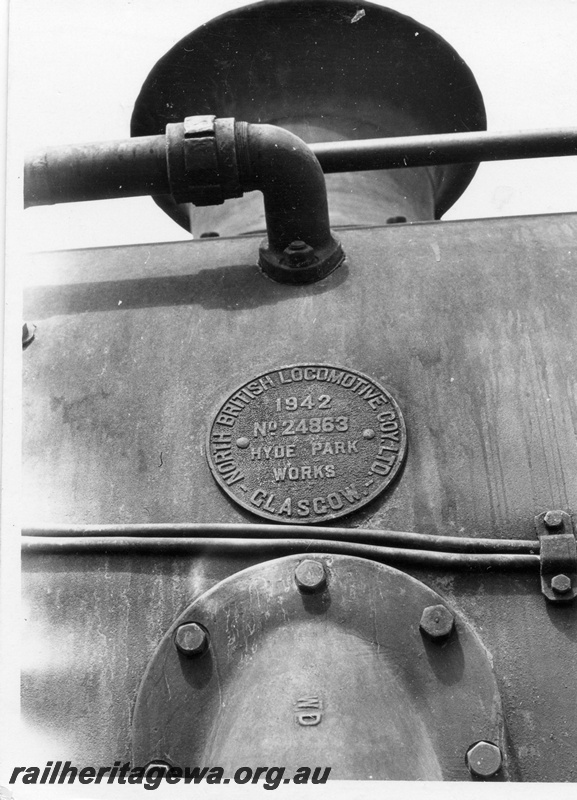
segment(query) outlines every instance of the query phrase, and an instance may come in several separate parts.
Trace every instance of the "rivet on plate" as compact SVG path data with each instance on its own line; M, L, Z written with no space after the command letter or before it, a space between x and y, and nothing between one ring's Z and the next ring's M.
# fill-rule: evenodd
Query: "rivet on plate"
M194 622L181 624L176 631L175 638L175 645L179 652L189 657L202 655L208 649L209 641L209 636L207 630L202 626Z
M452 613L444 606L440 605L430 606L425 608L422 615L419 626L422 633L432 641L439 643L445 641L450 635L454 628L454 618Z
M314 593L319 592L326 586L326 573L324 565L320 562L312 559L307 559L300 563L295 570L295 580L299 589L303 592Z

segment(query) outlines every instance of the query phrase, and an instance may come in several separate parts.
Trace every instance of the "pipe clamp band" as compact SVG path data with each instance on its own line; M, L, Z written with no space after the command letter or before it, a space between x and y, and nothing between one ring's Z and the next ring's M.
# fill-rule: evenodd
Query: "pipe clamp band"
M219 166L219 154L215 131L215 117L211 115L188 117L182 123L171 123L166 126L167 165L170 187L174 200L178 203L190 202L197 206L220 205L228 196L239 196L227 194ZM230 164L230 157L224 145L225 162ZM231 167L224 172L231 173ZM228 175L228 184L232 182Z
M563 511L548 511L538 515L535 519L536 530L540 540L540 556L541 590L546 599L553 603L564 603L571 602L577 595L577 543L570 514Z

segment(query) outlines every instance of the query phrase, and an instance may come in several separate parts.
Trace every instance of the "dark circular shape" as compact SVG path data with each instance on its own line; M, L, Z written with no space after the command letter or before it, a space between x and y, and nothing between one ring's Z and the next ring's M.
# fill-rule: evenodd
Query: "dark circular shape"
M451 633L454 627L454 618L452 613L443 605L436 605L425 608L420 621L420 629L424 635L431 640L438 642L446 640Z
M199 624L193 622L180 625L176 631L175 636L175 644L180 653L187 656L196 656L200 655L206 651L208 647L209 639L207 630Z
M500 748L490 742L482 741L472 746L467 753L466 760L467 766L470 772L475 776L481 778L488 778L492 777L498 772L502 765L502 754Z
M306 592L313 593L321 591L326 585L326 571L322 562L310 559L306 559L298 565L295 571L295 580L297 585L301 591Z
M132 136L164 134L167 123L182 121L186 116L211 114L255 123L267 122L291 129L307 142L319 141L317 128L333 130L333 138L357 139L486 129L486 116L482 97L474 76L458 53L438 34L410 17L369 2L345 0L273 0L235 9L206 23L182 39L155 64L137 97L131 123ZM430 170L433 177L437 219L455 202L474 176L476 163L439 166ZM175 209L163 208L176 217ZM326 130L320 140L327 140Z
M244 508L267 519L286 523L313 524L347 515L369 503L387 487L399 473L405 457L407 445L406 429L400 408L390 393L374 380L354 370L322 364L299 364L272 370L254 377L226 398L219 408L209 430L206 452L209 465L214 477L226 493ZM233 445L245 437L251 443L242 450ZM378 435L367 440L362 433L370 427Z

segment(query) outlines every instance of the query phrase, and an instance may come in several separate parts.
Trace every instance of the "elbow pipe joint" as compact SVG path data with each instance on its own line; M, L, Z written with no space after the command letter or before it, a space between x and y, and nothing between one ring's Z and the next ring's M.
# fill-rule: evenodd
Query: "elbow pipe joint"
M276 126L236 122L231 118L218 119L213 116L197 116L167 125L165 136L137 137L127 140L52 148L30 158L26 163L24 189L25 206L152 194L159 195L170 193L176 204L189 203L199 206L222 204L225 199L243 196L246 191L261 190L264 196L267 238L260 247L259 263L265 274L277 281L294 284L309 283L322 279L339 266L344 258L342 248L330 231L325 180L321 165L310 148L294 134Z
M177 203L190 202L198 206L218 204L249 191L260 190L264 197L267 238L260 246L259 263L264 273L276 281L295 284L311 283L324 278L342 263L344 256L341 246L330 231L326 186L322 168L312 151L299 137L277 126L236 122L231 118L217 119L212 116L186 118L183 123L169 124L166 129L168 175L171 193Z
M246 190L259 189L263 193L268 236L259 249L259 263L264 273L277 281L287 283L310 283L324 278L340 265L344 259L342 248L330 232L326 185L323 171L318 160L311 150L299 137L284 129L272 125L239 123L234 126L241 181Z

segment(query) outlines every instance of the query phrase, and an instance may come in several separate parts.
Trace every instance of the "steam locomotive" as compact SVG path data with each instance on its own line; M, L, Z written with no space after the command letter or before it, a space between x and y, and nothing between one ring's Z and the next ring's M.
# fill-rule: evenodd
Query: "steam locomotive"
M577 352L575 214L440 222L471 180L480 160L577 152L575 131L520 136L488 135L482 95L469 68L446 40L408 17L362 0L267 0L219 16L182 39L153 67L136 101L129 140L46 149L26 162L26 205L149 194L163 211L194 235L193 241L43 253L31 257L24 300L24 475L23 586L29 613L26 635L36 642L39 658L22 676L24 718L31 730L71 763L161 765L166 771L216 763L227 773L282 762L288 773L328 764L332 778L361 780L572 781L577 778L576 618L577 562L573 509L577 504Z

